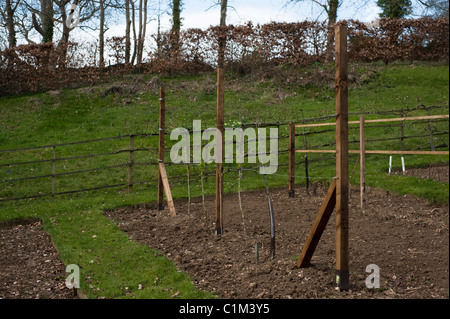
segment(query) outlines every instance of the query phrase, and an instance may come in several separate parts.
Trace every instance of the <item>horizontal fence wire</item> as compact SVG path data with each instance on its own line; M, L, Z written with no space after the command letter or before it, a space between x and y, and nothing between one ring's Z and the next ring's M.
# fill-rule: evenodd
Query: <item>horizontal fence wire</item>
M56 147L70 146L74 145L87 144L106 141L122 139L130 138L131 136L136 137L155 137L159 136L159 133L148 133L142 134L144 133L140 134L121 135L113 137L108 137L81 141L62 143L56 144L52 144L41 146L21 148L0 150L0 153L15 152L25 151L32 150L44 149Z
M365 128L402 127L402 128L413 127L418 124L429 125L422 131L428 133L419 133L394 137L367 139L365 143L372 143L394 141L404 142L409 139L417 139L431 137L442 137L448 135L449 131L444 129L438 129L433 125L449 120L447 119L432 119L426 120L412 121L408 123L381 125L365 125ZM134 161L119 164L88 169L75 170L67 172L0 180L0 184L48 178L54 179L58 177L87 173L119 168L138 166L155 166L159 165L159 160L139 161ZM6 167L44 163L55 163L63 161L93 158L104 156L110 156L127 153L148 152L157 157L158 148L148 148L144 147L134 148L130 147L129 149L123 149L113 152L100 153L39 160L7 163L0 164L0 167ZM87 140L31 147L1 150L0 153L9 153L69 146L127 139L134 137L150 138L159 136L159 132L123 135ZM336 113L312 118L304 118L291 121L241 123L239 126L227 127L235 129L280 127L295 124L317 123L336 118ZM404 107L400 109L384 111L349 113L349 116L380 115L395 115L406 116L417 111L425 111L429 113L434 110L448 111L449 106L426 106L421 104L411 108ZM0 202L72 194L97 190L130 186L129 182L66 191L11 198L0 198ZM334 133L334 129L310 129L295 133L295 137L305 137L323 134ZM225 173L242 172L258 172L264 165L259 166L234 168L230 166L225 167ZM314 145L309 145L308 149L317 150L336 146L336 141ZM216 175L216 172L190 175L189 180L194 181ZM171 176L171 183L175 184L188 182L184 175ZM331 156L322 156L316 159L309 159L309 163L331 160L335 160L335 155ZM202 163L178 163L166 160L165 165L186 165L197 166ZM132 181L132 185L158 183L157 179L152 180ZM436 148L448 148L448 143L442 139L432 147ZM282 135L277 137L266 137L265 141L289 139L289 135ZM262 155L267 155L267 153L247 153L243 154L245 159ZM430 149L430 141L417 147L417 149ZM258 138L250 139L243 139L244 144L260 141ZM289 149L278 149L278 154L289 154ZM329 179L334 177L324 177L312 176L308 179ZM349 140L349 144L356 144L360 143L359 139ZM231 141L227 141L226 144L238 144L238 139ZM289 163L279 163L277 167L287 167ZM204 148L208 142L202 141L202 144L196 147ZM196 145L190 145L189 150L194 152ZM297 161L295 165L303 165L306 161ZM190 134L200 132L192 130L186 130ZM167 129L164 134L167 138L170 134ZM349 127L350 130L356 130L360 127ZM288 177L288 174L273 174L281 176ZM303 176L296 176L296 178L306 178ZM170 153L167 149L164 153Z

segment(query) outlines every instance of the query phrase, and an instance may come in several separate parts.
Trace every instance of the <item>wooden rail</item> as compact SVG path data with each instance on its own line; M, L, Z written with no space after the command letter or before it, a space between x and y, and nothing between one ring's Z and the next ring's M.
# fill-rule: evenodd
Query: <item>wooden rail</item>
M383 119L365 120L365 123L374 123L393 122L412 121L421 120L425 120L442 119L449 118L449 115L436 115L432 116L428 116L410 117L392 118L388 119ZM307 124L295 125L296 128L319 127L328 126L335 126L336 122L332 123L323 123ZM360 124L360 121L349 121L348 123L349 125L354 124Z
M407 151L385 150L367 150L366 149L365 154L377 154L400 155L449 155L449 151ZM295 150L296 153L336 153L336 150ZM360 154L360 150L350 150L349 149L348 154Z

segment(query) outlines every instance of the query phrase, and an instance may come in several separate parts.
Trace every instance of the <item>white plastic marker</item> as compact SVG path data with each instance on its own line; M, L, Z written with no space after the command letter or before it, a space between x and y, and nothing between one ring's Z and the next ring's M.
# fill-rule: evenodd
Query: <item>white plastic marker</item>
M392 156L390 156L389 161L389 173L387 174L391 174L392 166Z
M401 158L402 162L402 166L403 174L405 173L406 169L405 168L405 164L404 157Z

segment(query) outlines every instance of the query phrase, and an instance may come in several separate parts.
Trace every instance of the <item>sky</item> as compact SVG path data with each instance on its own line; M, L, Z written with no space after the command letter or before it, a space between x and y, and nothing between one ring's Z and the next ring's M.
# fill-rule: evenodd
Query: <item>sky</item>
M311 1L306 1L303 3L286 6L286 0L229 0L229 6L227 20L227 24L239 25L251 21L255 24L262 24L274 21L279 22L294 22L317 19L322 20L326 20L326 14L323 9L317 6L311 5ZM217 25L220 18L220 10L219 6L211 7L215 1L213 0L185 0L182 13L183 23L182 29L195 28L205 29L212 25ZM378 17L380 10L376 5L374 0L370 0L366 6L359 5L363 1L351 0L347 0L339 10L339 19L347 19L354 18L364 22L368 22L372 21ZM106 37L117 36L123 36L125 28L124 21L117 20L110 23ZM161 24L162 30L169 30L171 26L170 16L166 14L162 19ZM151 21L147 28L149 34L155 33L157 28L157 21ZM162 6L167 7L167 0L162 0ZM92 34L93 40L98 34ZM87 35L79 33L82 38ZM153 0L152 3L157 3L157 1Z
M242 24L248 21L261 24L273 21L282 22L296 22L306 20L312 20L322 13L321 20L325 19L326 15L320 7L311 5L311 1L306 1L302 4L286 5L287 0L229 0L229 7L227 21L228 24ZM193 27L205 28L211 25L216 25L220 16L220 11L219 7L206 11L210 7L214 0L186 0L184 13L185 17L184 22L184 26L188 28ZM357 10L357 5L343 5L340 9L339 15L341 19L351 18L356 17L361 20L366 21L372 21L378 16L379 10L374 1L370 1L371 4ZM363 2L354 0L354 3Z

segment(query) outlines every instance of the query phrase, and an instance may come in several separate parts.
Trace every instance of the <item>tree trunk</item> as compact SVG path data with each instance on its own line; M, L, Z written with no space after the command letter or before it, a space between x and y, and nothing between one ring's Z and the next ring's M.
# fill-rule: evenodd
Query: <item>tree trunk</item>
M157 43L157 56L160 57L161 55L161 0L159 0L158 5L158 16L157 37L156 41Z
M140 16L139 18L140 22L139 37L138 42L137 63L138 65L142 64L144 47L145 38L146 34L147 16L147 11L148 0L144 0L143 7L144 8L140 8ZM142 0L141 1L141 6L142 4Z
M59 7L61 12L62 22L63 20L63 26L62 35L60 41L58 45L62 45L63 44L68 43L69 39L69 35L70 31L69 27L67 25L67 12L66 14L64 5L60 5Z
M100 21L99 42L99 68L103 70L104 64L104 36L105 30L104 32L105 19L105 15L104 0L99 0L100 12Z
M180 38L181 24L181 0L173 0L172 9L172 36L171 34L172 40L172 51L174 55L178 55Z
M52 0L45 0L43 1L44 5L44 8L42 20L43 38L44 43L53 41L54 27L54 15L53 4Z
M125 56L125 63L128 64L130 63L131 45L131 38L130 31L131 33L130 26L131 28L130 8L130 0L126 0L126 4L125 2L126 8L126 28L125 35L126 39Z
M137 43L138 43L137 39L136 26L135 9L134 0L131 0L130 5L131 3L132 17L133 35L133 39L134 45L133 54L131 60L131 64L134 65L136 59L137 47Z
M136 48L137 56L137 65L140 65L141 63L141 56L140 51L141 53L140 47L141 49L142 31L142 17L143 13L142 9L143 5L143 0L140 0L139 3L139 25L137 43L137 50Z
M144 46L146 32L147 14L148 0L140 0L139 5L139 29L138 33L137 42L135 39L135 46L138 46L135 48L136 60L136 64L139 65L142 63ZM134 56L133 59L134 61Z
M40 0L41 6L39 16L41 21L40 25L38 21L35 13L32 13L32 21L34 29L42 36L42 43L52 42L53 40L54 19L53 18L54 13L53 8L53 4L52 0Z
M15 11L12 7L11 4L11 0L6 0L6 25L8 32L8 38L9 48L12 48L16 46L16 34L14 26L14 15Z
M335 34L334 27L337 21L337 15L339 4L339 0L328 0L329 5L327 10L328 16L328 30L327 43L326 58L326 62L329 63L333 61L334 57L334 36Z

